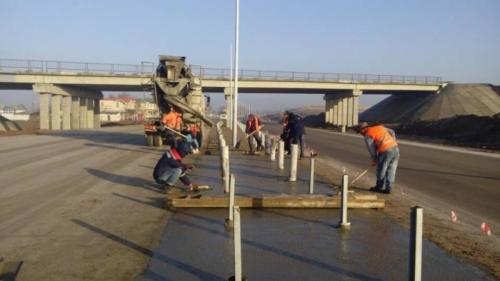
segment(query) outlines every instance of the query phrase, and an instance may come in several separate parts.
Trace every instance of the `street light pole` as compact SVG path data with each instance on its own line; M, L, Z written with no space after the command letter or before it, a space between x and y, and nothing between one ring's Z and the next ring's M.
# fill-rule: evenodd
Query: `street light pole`
M237 121L238 111L238 86L239 74L238 76L239 70L239 4L240 0L236 0L236 17L235 40L235 57L234 64L235 62L234 72L235 70L234 77L234 99L233 108L234 112L232 118L233 116L233 133L232 144L236 149L237 139L237 125L238 119Z

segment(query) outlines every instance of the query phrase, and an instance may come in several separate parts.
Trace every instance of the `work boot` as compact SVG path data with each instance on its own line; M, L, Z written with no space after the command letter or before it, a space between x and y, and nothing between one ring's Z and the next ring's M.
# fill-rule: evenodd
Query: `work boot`
M376 185L375 187L371 187L369 190L369 191L376 192L382 192L382 189L377 187Z
M381 193L388 194L392 193L391 192L391 189L387 188L383 190L382 189Z

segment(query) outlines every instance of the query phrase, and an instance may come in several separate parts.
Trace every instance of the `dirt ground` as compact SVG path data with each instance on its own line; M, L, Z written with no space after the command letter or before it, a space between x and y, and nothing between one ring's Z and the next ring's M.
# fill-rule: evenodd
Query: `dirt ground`
M424 206L424 237L432 241L453 255L459 258L477 265L487 271L492 273L495 278L500 278L500 251L498 238L495 233L491 236L486 236L479 231L479 226L472 226L468 223L462 222L452 223L449 214L445 214L438 210L438 207L428 206ZM412 206L425 204L425 199L407 194L404 187L396 185L396 189L389 195L379 194L382 198L386 199L386 208L382 211L405 227L409 228L410 208ZM343 163L338 163L331 159L320 159L317 160L316 173L320 175L337 187L340 182L343 167ZM351 187L353 190L366 191L376 180L363 177ZM301 164L304 168L309 167L309 159L301 160Z

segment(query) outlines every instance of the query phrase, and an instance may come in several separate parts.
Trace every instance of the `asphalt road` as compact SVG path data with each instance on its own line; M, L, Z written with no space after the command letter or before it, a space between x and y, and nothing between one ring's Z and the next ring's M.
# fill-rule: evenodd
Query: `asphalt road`
M426 196L429 201L433 201L439 207L463 210L477 217L496 225L500 224L500 154L483 153L465 149L455 149L439 145L422 145L414 142L400 141L400 149L401 157L397 173L396 186L403 186L410 191L416 191ZM353 135L342 135L331 131L307 128L306 144L323 155L353 166L363 170L368 168L371 162L364 142L361 137ZM266 125L271 133L278 134L281 130L281 125ZM371 176L375 174L371 171Z

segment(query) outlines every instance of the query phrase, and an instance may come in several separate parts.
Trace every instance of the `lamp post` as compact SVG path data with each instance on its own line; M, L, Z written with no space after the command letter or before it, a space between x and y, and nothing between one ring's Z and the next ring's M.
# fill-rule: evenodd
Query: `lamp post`
M235 62L234 73L234 99L233 108L234 112L232 118L233 116L233 136L232 140L233 147L236 147L237 141L237 125L238 119L237 121L238 111L238 97L239 65L239 4L240 0L236 0L236 17L235 40L235 57L234 64Z

